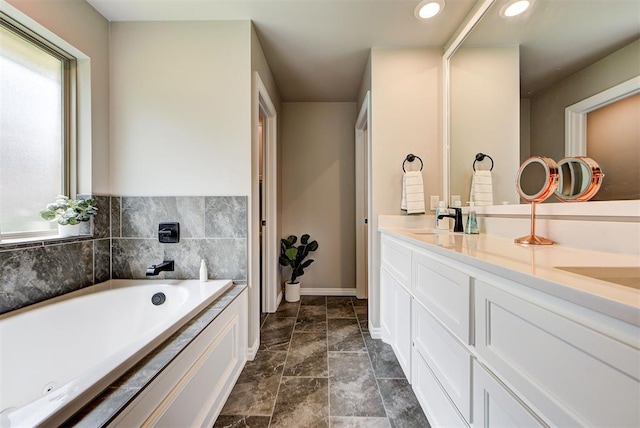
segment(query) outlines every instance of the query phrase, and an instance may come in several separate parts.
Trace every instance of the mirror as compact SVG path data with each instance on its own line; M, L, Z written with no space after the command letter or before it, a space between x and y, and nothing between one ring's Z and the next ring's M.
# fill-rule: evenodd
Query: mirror
M476 11L485 8L478 23L449 58L449 111L448 174L444 181L448 184L448 195L462 195L462 201L469 200L474 155L479 152L490 154L495 163L492 175L494 204L520 203L513 185L519 164L532 154L558 159L580 155L598 160L597 152L589 148L586 153L567 153L565 145L565 109L617 85L636 79L640 76L640 2L636 0L602 0L576 1L534 0L529 10L521 15L507 19L499 14L506 0L480 0ZM615 182L615 175L630 168L602 159L603 170L607 175L607 187ZM599 194L598 199L637 199L640 188L636 183L630 191ZM632 159L637 168L640 157L640 144L636 138L633 152L625 151L625 160ZM618 144L616 134L608 131L607 151ZM619 125L604 127L610 131L621 129ZM631 96L640 90L631 88L628 92Z
M577 202L588 201L597 193L601 186L604 175L599 166L594 160L586 157L567 157L558 162L559 177L558 186L555 192L555 196L560 200L566 202Z
M520 167L517 174L516 187L517 191L523 200L531 204L531 230L529 235L515 239L515 243L530 245L550 245L554 243L551 239L535 235L535 220L536 204L543 202L554 193L558 185L559 176L557 163L552 158L538 156L534 156L527 159Z

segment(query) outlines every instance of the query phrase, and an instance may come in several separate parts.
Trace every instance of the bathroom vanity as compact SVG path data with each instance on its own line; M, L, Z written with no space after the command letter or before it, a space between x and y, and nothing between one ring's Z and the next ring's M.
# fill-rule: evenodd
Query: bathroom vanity
M639 256L581 250L558 245L539 247L516 245L513 240L489 235L467 235L423 229L381 228L380 319L382 339L391 345L432 426L468 426L481 427L504 426L640 426L640 294L638 276ZM594 266L614 268L606 281L590 277Z

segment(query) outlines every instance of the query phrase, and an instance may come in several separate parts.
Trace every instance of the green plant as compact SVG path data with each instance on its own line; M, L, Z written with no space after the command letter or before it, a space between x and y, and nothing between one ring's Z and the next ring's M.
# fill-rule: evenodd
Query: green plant
M49 221L56 221L61 225L75 225L80 223L89 221L92 216L97 214L98 210L96 200L91 198L85 199L71 199L66 196L59 195L54 202L47 205L45 209L40 212L42 218Z
M310 235L308 234L303 234L300 239L300 244L296 248L297 237L292 235L285 239L281 239L281 253L279 261L282 266L291 266L292 270L290 283L296 283L296 279L304 274L304 269L314 262L313 258L305 261L310 252L317 250L319 244L314 240L309 243Z

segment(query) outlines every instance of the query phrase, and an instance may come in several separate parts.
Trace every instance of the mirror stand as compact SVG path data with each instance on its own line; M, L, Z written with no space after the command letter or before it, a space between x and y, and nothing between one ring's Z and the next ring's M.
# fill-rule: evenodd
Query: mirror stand
M515 239L515 243L529 245L551 245L555 242L547 238L535 235L535 222L536 202L531 202L531 231L530 235Z

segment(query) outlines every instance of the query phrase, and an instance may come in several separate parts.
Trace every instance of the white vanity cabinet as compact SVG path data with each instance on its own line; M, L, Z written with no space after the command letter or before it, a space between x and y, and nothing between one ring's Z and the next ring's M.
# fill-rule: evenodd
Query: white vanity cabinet
M556 296L539 287L498 275L488 266L485 271L478 262L465 263L465 257L447 257L447 252L426 243L383 233L381 269L381 320L388 320L387 328L383 326L383 339L391 343L404 369L409 351L411 384L432 426L507 427L569 426L640 427L640 327ZM411 314L410 325L400 314Z

